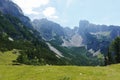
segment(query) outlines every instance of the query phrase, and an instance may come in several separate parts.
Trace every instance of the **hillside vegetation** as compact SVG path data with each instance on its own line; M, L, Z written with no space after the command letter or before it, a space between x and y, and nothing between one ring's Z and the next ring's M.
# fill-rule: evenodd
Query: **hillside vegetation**
M41 65L50 64L59 65L66 64L64 60L60 58L57 57L54 52L51 51L47 45L44 40L43 41L37 31L33 30L35 29L30 29L28 28L23 24L22 23L19 19L13 16L9 15L5 15L0 12L0 51L2 51L2 52L11 50L16 49L20 50L20 54L19 57L17 57L16 61L20 63L31 65Z
M63 56L65 56L66 60L71 61L67 63L70 65L74 65L83 66L94 66L98 65L103 66L104 64L104 58L103 53L102 55L99 51L97 54L98 55L92 56L96 53L92 53L87 50L84 46L80 47L65 47L57 45L55 39L53 42L53 40L50 42L52 45L53 46L62 53Z
M0 65L12 65L14 60L16 60L16 59L18 55L19 54L13 54L13 51L9 51L2 53L1 51L0 54Z
M104 67L95 66L97 67L88 66L90 67L80 66L36 66L20 65L12 65L12 61L17 57L17 54L13 54L12 52L14 51L10 51L2 53L0 51L0 80L119 80L120 78L120 64L113 65ZM4 57L4 58L2 57L3 55Z
M5 14L7 15L0 13L0 51L4 52L5 51L9 51L15 49L16 49L20 50L20 54L17 58L16 61L23 64L32 65L47 65L45 64L54 65L104 65L104 60L101 56L100 60L97 56L93 56L89 53L87 51L85 48L66 48L58 46L57 45L62 43L61 39L57 36L54 38L57 40L53 40L52 39L51 44L56 46L53 47L55 47L60 51L62 52L64 57L62 57L58 58L54 52L50 50L48 46L45 41L41 38L38 32L33 29L28 28L23 24L22 23L19 19L11 15Z

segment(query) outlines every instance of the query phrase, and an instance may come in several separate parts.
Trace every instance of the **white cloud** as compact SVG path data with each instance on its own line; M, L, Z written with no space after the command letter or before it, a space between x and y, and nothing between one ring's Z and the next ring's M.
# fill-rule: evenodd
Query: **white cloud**
M12 0L19 5L22 9L25 14L39 14L39 12L33 10L34 8L38 8L44 5L47 5L48 4L50 0Z
M71 4L72 4L73 0L67 0L66 5L68 9Z
M53 7L48 7L43 11L43 15L48 18L57 19L59 17L55 15L56 11L57 10Z

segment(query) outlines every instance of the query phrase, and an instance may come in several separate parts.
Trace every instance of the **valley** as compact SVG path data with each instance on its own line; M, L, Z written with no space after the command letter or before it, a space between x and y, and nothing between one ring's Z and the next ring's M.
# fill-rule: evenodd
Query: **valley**
M120 25L107 25L108 19L103 17L107 19L106 24L97 24L96 21L98 21L96 17L95 24L93 16L91 21L87 17L87 20L80 20L84 18L79 16L83 12L77 13L81 10L91 6L86 5L76 6L79 2L75 4L74 1L83 1L81 0L67 0L66 9L64 5L65 0L55 0L57 1L49 0L34 0L36 1L28 0L0 0L0 80L120 80ZM78 8L69 12L68 6L74 4L73 8L75 6ZM97 13L92 10L92 11L88 13L84 12L84 16L86 15L95 13L94 16L100 12ZM72 27L71 29L69 25L76 23L76 19L79 23ZM117 19L110 19L112 23L117 22ZM61 23L68 24L67 27L62 25ZM99 8L103 6L104 6L102 2L102 6L100 4ZM93 1L91 0L82 0L85 1ZM82 6L80 10L77 9ZM93 7L96 4L92 4ZM105 2L105 7L107 7L106 4ZM103 10L99 13L104 12ZM55 5L52 7L53 3ZM118 8L114 10L118 10ZM117 13L119 12L115 12L115 14ZM24 11L27 10L27 14L26 11ZM114 11L111 12L114 13ZM21 5L22 2L22 7Z

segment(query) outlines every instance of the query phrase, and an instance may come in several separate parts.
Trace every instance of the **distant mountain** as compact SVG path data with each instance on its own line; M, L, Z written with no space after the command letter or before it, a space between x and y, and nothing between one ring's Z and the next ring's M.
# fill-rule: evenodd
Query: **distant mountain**
M115 38L115 37L120 35L120 26L116 26L112 25L109 26L105 25L98 25L87 22L89 21L82 20L84 21L80 21L79 26L78 34L79 32L79 34L84 35L85 32L95 33L100 32L110 32L110 38ZM82 33L83 33L84 34L82 34Z
M66 27L65 26L64 31L66 34L68 38L70 38L78 32L78 27L75 27L72 29L68 27Z
M19 18L24 25L30 28L32 28L32 25L30 19L26 16L24 14L19 6L14 3L10 0L0 0L0 11L4 14L9 14L18 18Z
M116 26L112 25L111 26L103 25L96 25L88 22L88 21L82 20L84 21L80 21L79 25L78 34L82 36L83 40L82 43L87 46L88 51L90 49L96 50L94 51L101 50L104 54L106 52L109 45L111 41L117 37L118 36L120 36L120 26Z
M41 35L44 39L48 41L51 40L55 39L57 37L61 38L65 37L65 33L63 27L62 27L58 24L54 22L50 21L46 19L42 19L38 20L37 19L33 21L34 28L38 31L39 31Z
M106 55L108 47L112 40L116 37L120 35L120 27L111 25L112 26L102 25L97 25L90 23L88 22L90 21L83 20L79 22L79 27L75 27L74 29L67 28L63 28L60 24L54 22L46 19L34 20L31 25L31 23L30 19L24 15L22 11L19 6L18 6L10 0L0 0L0 51L6 51L14 49L18 49L20 51L20 55L18 57L16 61L23 64L34 65L47 65L45 64L54 65L100 65L104 65L104 55Z
M63 55L66 59L67 60L71 62L67 64L80 65L104 65L103 57L98 58L99 55L102 55L99 51L94 53L95 52L92 52L88 51L85 47L87 46L82 43L83 40L82 35L81 35L78 33L79 29L80 28L76 27L73 29L67 28L69 27L65 28L64 28L57 23L50 21L46 19L42 19L40 20L34 20L33 23L35 29L40 32L42 37L48 42L53 46L51 47L53 47L59 51L56 51L62 53L62 57Z
M100 50L104 52L106 51L106 49L111 41L116 37L120 35L120 27L118 26L113 26L101 25L97 25L90 23L89 22L89 21L84 20L79 22L79 27L75 27L74 29L67 28L69 27L64 28L57 23L50 21L46 19L42 19L40 20L34 20L33 23L35 29L40 32L41 36L47 41L51 41L63 46L70 47L68 46L75 47L86 46L86 47L88 50L93 49L95 51ZM96 45L98 45L98 47L93 47ZM102 44L106 44L105 46Z

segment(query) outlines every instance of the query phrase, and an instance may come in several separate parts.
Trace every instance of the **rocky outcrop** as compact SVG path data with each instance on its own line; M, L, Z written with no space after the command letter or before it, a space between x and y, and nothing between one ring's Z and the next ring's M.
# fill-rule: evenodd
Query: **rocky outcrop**
M48 41L53 39L57 36L58 37L64 37L65 35L64 29L58 24L54 22L50 21L46 19L43 19L39 20L34 20L33 22L34 28L40 32L42 37L46 40Z
M8 14L16 17L19 18L24 25L30 28L32 28L32 25L30 19L24 15L20 7L14 3L10 0L0 0L0 11L4 14Z

